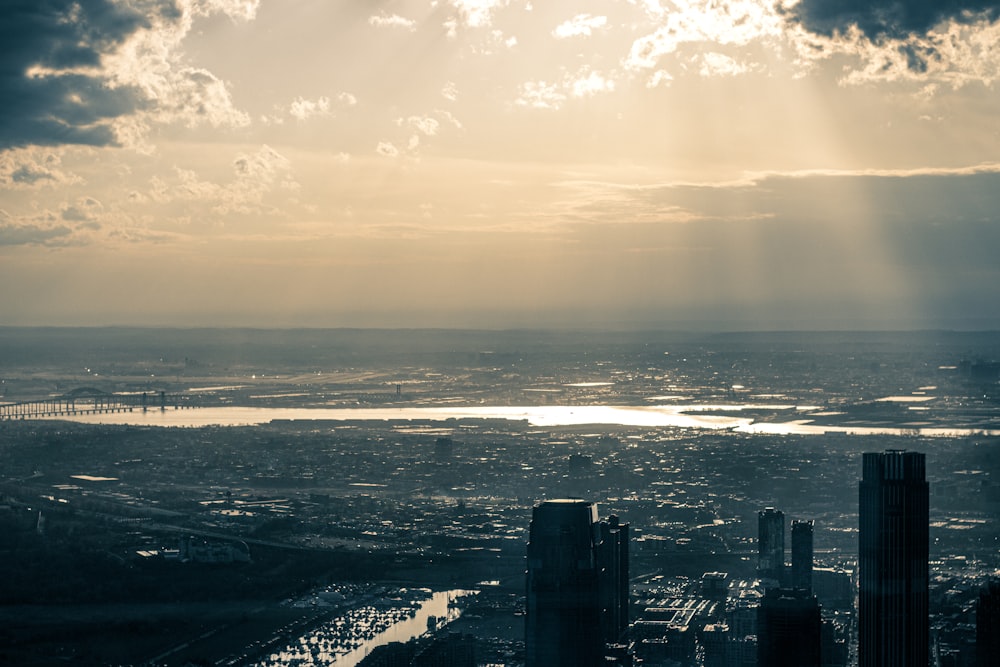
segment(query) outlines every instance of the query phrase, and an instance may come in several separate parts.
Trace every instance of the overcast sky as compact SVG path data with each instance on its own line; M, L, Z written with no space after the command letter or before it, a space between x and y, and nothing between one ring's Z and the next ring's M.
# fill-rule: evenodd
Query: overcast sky
M576 326L788 329L1000 327L1000 3L974 0L582 0L570 3L500 0L4 0L0 10L0 325L347 326Z

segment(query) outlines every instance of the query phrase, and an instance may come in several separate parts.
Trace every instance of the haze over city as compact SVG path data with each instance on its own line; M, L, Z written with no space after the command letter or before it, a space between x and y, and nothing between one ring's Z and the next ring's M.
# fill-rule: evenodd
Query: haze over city
M565 5L511 0L403 0L378 3L234 0L16 2L0 7L0 94L0 309L4 325L42 325L503 327L552 326L760 329L979 329L997 326L1000 307L996 192L1000 191L995 83L1000 67L1000 24L993 2L832 3L821 0L622 0Z

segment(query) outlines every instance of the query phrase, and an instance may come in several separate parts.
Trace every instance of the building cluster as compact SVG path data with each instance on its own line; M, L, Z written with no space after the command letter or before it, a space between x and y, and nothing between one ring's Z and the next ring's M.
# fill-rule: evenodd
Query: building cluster
M376 647L359 663L359 667L477 667L476 652L476 637L468 634L450 632L423 639L412 640L408 642L393 642Z
M924 454L899 450L864 454L859 491L859 542L855 617L854 580L849 572L813 567L814 520L791 521L791 562L785 563L785 514L772 506L758 512L757 579L731 581L725 572L706 572L698 583L673 581L673 587L642 585L642 593L632 599L629 577L629 526L613 516L601 522L596 504L580 499L548 500L534 507L527 553L527 592L525 638L527 667L559 667L621 664L660 667L845 667L856 657L858 667L983 667L1000 663L1000 581L990 581L980 592L976 612L976 650L958 653L940 651L930 631L929 492ZM637 617L629 623L630 608Z
M527 667L586 667L613 664L628 653L623 645L629 627L629 524L621 524L615 515L604 521L599 521L597 504L578 499L549 500L535 507L530 526L527 554L526 626L525 645Z

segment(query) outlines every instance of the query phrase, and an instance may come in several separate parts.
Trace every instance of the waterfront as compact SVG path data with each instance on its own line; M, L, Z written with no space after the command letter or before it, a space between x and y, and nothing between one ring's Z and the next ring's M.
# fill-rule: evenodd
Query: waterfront
M292 640L283 648L254 663L259 667L278 667L334 665L338 667L354 667L377 647L392 642L404 643L445 625L462 614L456 601L473 593L465 590L433 591L426 589L401 589L367 597L365 603L346 612ZM321 592L318 599L330 599ZM317 603L314 598L306 604Z

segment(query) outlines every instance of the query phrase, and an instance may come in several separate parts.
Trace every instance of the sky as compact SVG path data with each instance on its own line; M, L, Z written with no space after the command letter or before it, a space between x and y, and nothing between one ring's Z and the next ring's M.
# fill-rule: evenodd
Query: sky
M0 325L340 327L819 329L1000 328L1000 0L584 0L571 3L496 0L4 0L0 13Z

